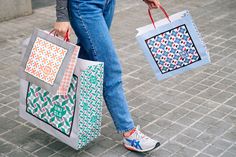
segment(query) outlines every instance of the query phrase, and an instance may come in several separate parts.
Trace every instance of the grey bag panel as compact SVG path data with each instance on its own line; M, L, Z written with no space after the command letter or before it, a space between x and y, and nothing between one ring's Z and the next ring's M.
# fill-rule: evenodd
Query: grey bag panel
M37 29L35 29L28 43L25 40L23 47L27 45L27 47L23 56L21 65L20 66L20 76L21 78L33 83L43 88L51 93L56 93L60 85L60 83L63 78L65 72L67 68L74 50L76 45L72 44L61 39L53 36L49 34L44 31ZM67 52L59 70L54 81L53 85L51 85L33 76L26 72L25 73L25 68L29 57L31 53L32 48L37 37L39 37L56 45L58 45L63 48L67 50Z

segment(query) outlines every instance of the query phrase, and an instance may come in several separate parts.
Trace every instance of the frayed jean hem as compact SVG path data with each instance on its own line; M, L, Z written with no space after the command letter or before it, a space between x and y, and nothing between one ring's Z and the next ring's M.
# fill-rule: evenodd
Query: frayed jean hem
M134 126L130 127L128 129L122 130L117 130L117 134L118 132L119 134L127 132L132 130L136 127Z

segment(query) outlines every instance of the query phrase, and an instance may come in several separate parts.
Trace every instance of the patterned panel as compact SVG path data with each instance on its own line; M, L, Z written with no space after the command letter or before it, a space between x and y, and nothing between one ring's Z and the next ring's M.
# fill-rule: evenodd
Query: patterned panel
M146 43L156 63L162 74L172 71L191 64L200 60L201 60L200 56L195 46L187 29L186 25L182 25L180 26L175 28L155 36L151 38L146 40Z
M59 90L58 88L57 94L60 95L66 95L68 91L70 84L72 76L73 73L77 62L77 58L79 51L78 47L76 45L76 48L75 48L71 57L71 59L66 70L62 80L60 83Z
M63 48L49 42L39 37L37 37L34 44L30 55L28 60L26 64L25 72L26 72L43 81L51 85L53 85L54 81L59 70L63 60L67 52L67 50Z
M83 71L81 75L80 100L79 109L80 107L79 114L79 137L78 148L81 148L87 144L95 138L100 135L101 124L102 110L102 105L103 73L103 64L101 64L94 66L90 66L88 70Z
M77 82L78 78L74 75L73 76L68 93L68 94L64 96L60 95L53 95L41 88L33 84L29 84L27 95L26 104L26 112L43 121L50 125L64 134L68 136L69 136L72 128L72 126L74 115L75 110L76 98Z

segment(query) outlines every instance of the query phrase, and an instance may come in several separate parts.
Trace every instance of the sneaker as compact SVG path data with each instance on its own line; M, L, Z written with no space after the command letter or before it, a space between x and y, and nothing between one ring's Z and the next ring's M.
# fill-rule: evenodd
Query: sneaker
M149 137L145 135L139 130L140 128L139 124L136 128L131 131L128 137L126 136L122 136L124 137L123 140L124 147L128 149L129 150L139 152L147 152L155 149L160 146L160 143L158 141L154 140Z

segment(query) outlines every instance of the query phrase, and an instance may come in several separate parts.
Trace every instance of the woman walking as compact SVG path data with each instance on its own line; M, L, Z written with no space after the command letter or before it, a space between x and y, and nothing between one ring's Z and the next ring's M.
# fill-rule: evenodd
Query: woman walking
M123 138L123 144L127 149L139 152L146 152L156 148L161 144L157 141L152 139L141 132L139 126L135 127L133 120L129 111L127 102L122 85L122 73L121 66L114 47L109 31L111 25L115 7L115 0L57 0L56 10L57 20L54 27L57 36L64 36L68 30L70 32L70 25L71 25L78 39L78 44L80 47L79 57L84 59L104 62L104 83L103 94L106 105L110 113L116 128L117 132L122 134ZM158 8L160 4L158 0L144 0L150 9Z

